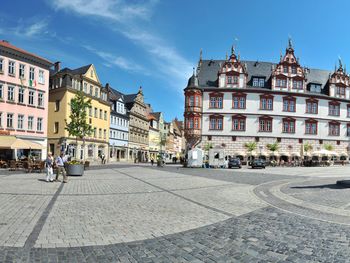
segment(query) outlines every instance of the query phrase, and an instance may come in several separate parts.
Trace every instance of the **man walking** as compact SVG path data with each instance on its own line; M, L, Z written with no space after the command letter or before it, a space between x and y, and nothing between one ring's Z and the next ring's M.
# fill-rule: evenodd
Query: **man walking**
M64 152L61 152L60 157L59 155L56 159L56 165L57 169L56 176L56 180L54 180L59 182L59 174L62 173L63 177L63 183L67 183L67 177L64 165L66 161L66 158L64 158Z

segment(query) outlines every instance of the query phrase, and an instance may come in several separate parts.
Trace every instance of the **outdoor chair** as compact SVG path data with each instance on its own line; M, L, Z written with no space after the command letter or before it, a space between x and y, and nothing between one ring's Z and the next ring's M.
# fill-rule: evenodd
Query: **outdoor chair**
M12 161L11 159L10 164L9 170L11 171L15 171L17 169L16 164L16 163L13 159Z

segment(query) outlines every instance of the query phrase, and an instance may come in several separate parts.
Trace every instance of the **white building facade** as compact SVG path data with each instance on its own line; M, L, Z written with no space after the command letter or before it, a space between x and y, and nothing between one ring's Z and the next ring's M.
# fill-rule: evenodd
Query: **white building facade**
M333 71L310 69L301 66L295 55L290 41L285 54L280 56L280 61L275 63L252 61L241 61L233 49L230 57L225 60L200 60L197 70L190 79L188 85L185 89L185 134L189 148L210 144L214 147L224 147L227 155L245 157L250 154L245 147L246 142L256 142L257 148L253 155L262 155L267 157L274 154L287 161L310 153L305 153L304 144L311 144L313 151L321 150L330 144L338 159L347 159L350 151L350 85L349 78L340 60L337 68ZM266 144L279 143L278 153L270 153Z

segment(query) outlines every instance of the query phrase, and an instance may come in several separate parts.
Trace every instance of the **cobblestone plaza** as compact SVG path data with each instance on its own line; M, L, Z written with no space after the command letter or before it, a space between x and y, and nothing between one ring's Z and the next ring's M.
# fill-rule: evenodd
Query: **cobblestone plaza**
M87 171L83 177L70 177L68 184L43 182L44 174L0 174L0 262L347 262L350 255L348 247L350 236L350 189L336 186L336 180L343 178L350 172L350 167L286 168L268 168L264 170L253 170L244 168L240 170L188 169L170 166L163 169L152 168L148 166L116 165Z

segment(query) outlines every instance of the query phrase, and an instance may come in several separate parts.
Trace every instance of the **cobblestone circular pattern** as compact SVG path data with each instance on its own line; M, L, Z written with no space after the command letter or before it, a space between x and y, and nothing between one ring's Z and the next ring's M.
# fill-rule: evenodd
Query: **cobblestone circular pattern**
M38 175L20 175L0 177L0 243L0 262L347 262L350 255L348 248L350 234L349 217L349 191L334 186L336 178L297 178L288 176L285 172L280 176L276 169L273 176L267 172L256 174L247 170L243 171L225 171L215 170L212 174L202 170L165 169L161 170L135 167L119 169L108 169L90 172L82 178L71 178L68 184L47 184L40 181Z

